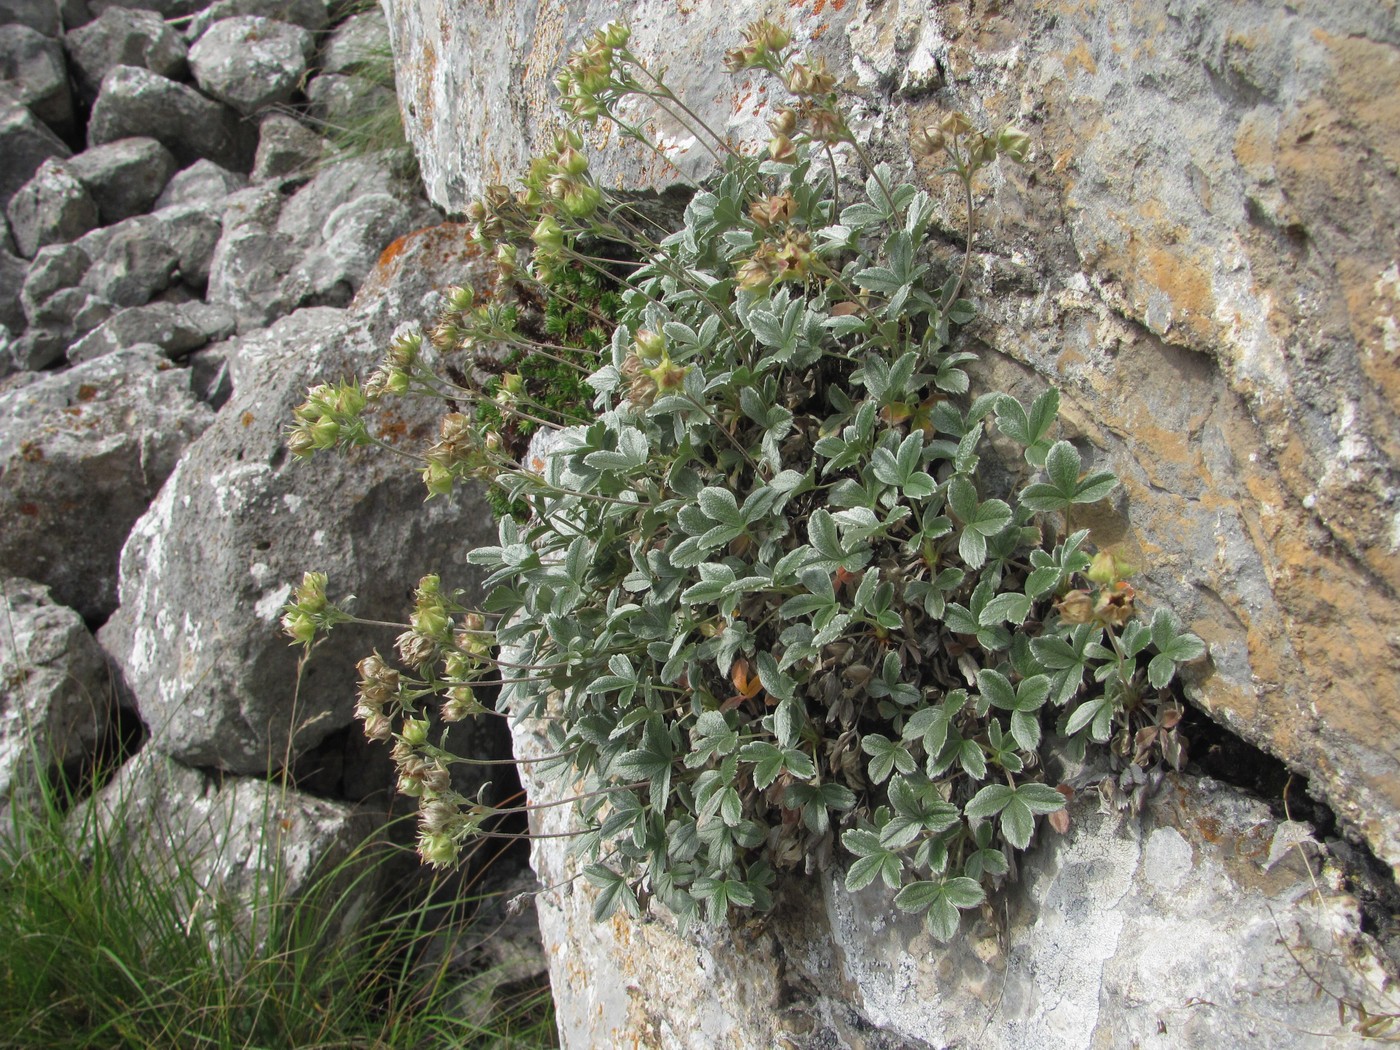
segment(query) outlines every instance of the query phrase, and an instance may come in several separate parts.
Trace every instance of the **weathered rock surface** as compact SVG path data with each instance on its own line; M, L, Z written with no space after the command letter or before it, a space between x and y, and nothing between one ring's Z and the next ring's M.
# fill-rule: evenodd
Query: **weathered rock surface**
M96 227L99 221L98 207L84 183L75 176L66 162L50 159L43 162L32 179L19 189L11 199L6 209L6 216L17 247L23 257L32 258L41 247L73 241Z
M10 802L12 790L32 781L32 776L70 765L91 755L108 723L111 693L105 657L78 614L54 602L47 588L30 580L9 576L0 578L0 679L0 810Z
M390 54L390 47L387 20L382 9L377 7L349 17L333 30L322 49L318 66L326 73L350 75L360 71L368 63L383 62Z
M246 115L250 115L270 106L289 101L307 67L308 60L314 51L314 40L307 30L287 23L257 16L242 16L222 20L213 24L190 50L189 60L196 81L201 90Z
M1125 482L1119 510L1090 520L1098 540L1143 569L1140 590L1175 609L1211 647L1212 665L1194 688L1211 715L1298 769L1392 866L1400 866L1400 523L1400 249L1400 132L1387 101L1400 93L1400 25L1389 10L1361 0L1285 10L1261 1L1222 6L1194 0L1167 11L1022 5L974 11L933 4L803 4L786 12L797 44L823 56L861 103L858 127L874 152L908 168L907 129L961 108L986 127L1014 121L1032 130L1037 157L1022 170L1003 164L977 184L978 232L970 287L983 312L971 335L986 348L984 375L1029 396L1052 380L1063 390L1067 436L1081 436ZM549 134L550 76L572 45L606 17L627 16L635 50L667 65L676 88L713 126L759 144L768 98L742 77L713 88L738 26L771 9L742 0L702 5L523 2L481 11L458 0L390 0L387 7L404 113L434 202L456 211L485 183L508 180ZM663 183L673 175L612 143L597 157L604 182ZM919 168L945 205L941 267L952 268L963 224L953 186ZM709 164L681 131L660 120L653 126L683 170L703 174Z
M364 630L338 629L312 659L297 690L297 655L278 633L278 619L292 586L309 567L330 573L334 587L355 589L358 608L396 616L403 602L403 583L435 568L466 583L465 551L491 529L472 492L434 501L407 519L397 508L421 505L420 483L394 458L369 449L303 464L293 462L283 446L283 429L309 384L360 373L381 355L393 328L405 318L420 318L434 286L473 274L460 228L452 228L446 251L440 238L422 237L384 263L350 312L321 308L298 311L264 331L241 338L232 358L234 393L204 436L190 448L150 511L135 528L122 557L121 607L99 636L123 669L157 749L187 763L255 773L280 764L286 751L308 748L351 721L353 664L374 646L389 646L393 638ZM394 414L375 424L387 439L417 442L434 424L429 409L423 416Z
M312 796L261 778L212 777L184 767L147 747L127 763L92 803L79 809L70 821L94 821L110 835L120 824L135 825L133 834L123 837L122 862L140 865L144 878L164 881L182 900L191 924L196 924L215 900L223 906L242 907L249 922L264 921L269 893L274 890L291 900L308 891L315 875L344 861L373 829L373 820L346 805ZM355 887L334 919L338 929L352 930L369 905L380 884L372 878Z
M216 22L233 17L249 16L271 18L301 27L314 33L325 29L330 22L326 0L216 0L216 2L200 10L191 21L186 33L187 40L196 41Z
M161 209L177 205L215 203L248 185L247 177L208 160L202 159L180 171L171 178L156 202L156 207Z
M254 184L284 179L290 176L310 177L313 168L321 158L325 147L324 140L300 121L286 114L270 113L262 119L259 126L259 142L250 177Z
M213 413L191 395L188 372L173 368L156 348L117 352L61 373L48 375L0 395L0 521L0 573L25 576L51 588L55 599L91 621L106 618L117 605L117 562L128 532L155 496L186 446L209 425Z
M18 335L27 325L21 297L27 266L26 261L5 250L0 249L0 324L6 327L12 335Z
M137 66L116 65L105 75L88 124L88 144L98 145L129 137L155 138L168 148L180 163L189 164L202 157L234 170L246 170L252 158L253 144L250 130L232 110L190 88Z
M50 158L66 158L71 155L71 150L53 131L36 119L30 111L9 91L0 91L0 155L6 159L0 166L0 206L7 205L14 193L30 179L44 161Z
M179 80L186 72L187 49L183 39L154 10L131 10L120 7L108 7L98 18L65 34L65 45L81 95L88 101L96 98L106 74L118 65L144 68L163 77Z
M110 225L130 217L146 213L156 202L177 166L174 156L154 138L135 137L119 140L87 150L71 158L67 163L68 169L84 184L96 203L102 223Z
M235 317L229 308L195 301L186 303L159 302L120 310L69 348L66 359L72 365L139 344L157 345L169 358L178 359L210 343L231 336L235 326Z
M72 95L62 47L58 41L25 25L11 24L0 30L0 81L6 81L16 90L18 98L40 120L62 134L71 130L74 118Z
M764 922L739 930L704 928L681 937L666 913L592 923L594 888L578 875L579 861L568 856L568 839L536 839L531 861L546 890L536 897L563 1045L570 1048L628 1045L671 1048L868 1047L976 1047L982 1050L1037 1050L1164 1045L1187 1048L1257 1045L1297 1048L1360 1042L1337 1018L1337 1002L1319 994L1298 960L1336 992L1376 1004L1383 974L1361 929L1357 901L1340 889L1336 871L1325 865L1307 825L1277 821L1262 804L1213 781L1182 777L1168 785L1141 821L1097 812L1091 795L1073 804L1070 832L1062 837L1045 828L1020 865L1020 879L988 913L966 915L957 939L945 947L928 935L920 918L900 914L880 886L850 895L836 873L780 879L778 906ZM548 835L571 830L568 806L535 811L531 830ZM568 795L567 785L543 783L522 766L522 777L534 804ZM549 749L527 726L516 729L517 758L536 757Z
M305 88L309 114L322 125L331 128L351 126L360 115L369 110L395 105L395 95L387 88L365 77L326 73L312 77Z
M91 260L82 279L82 287L116 307L141 306L173 283L179 267L179 255L166 239L164 222L153 216L137 216L114 225L94 230L77 242Z
M62 24L59 6L56 0L8 0L0 9L0 25L9 26L24 26L50 37L58 36L62 30Z

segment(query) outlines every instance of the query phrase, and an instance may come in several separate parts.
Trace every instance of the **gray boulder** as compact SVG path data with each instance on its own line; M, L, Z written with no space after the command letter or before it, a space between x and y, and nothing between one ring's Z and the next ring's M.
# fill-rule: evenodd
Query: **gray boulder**
M188 372L174 368L155 347L117 352L60 373L45 376L0 396L0 521L0 573L24 575L50 587L56 600L77 610L87 621L99 621L110 615L117 603L117 568L121 548L131 527L148 506L187 445L211 423L212 412L191 395Z
M7 205L10 199L34 174L45 160L52 158L64 159L71 155L71 150L55 133L42 123L9 91L0 92L0 157L4 157L4 163L0 164L0 207Z
M117 65L105 75L88 126L89 145L98 145L133 136L155 138L168 148L181 164L189 164L202 157L235 170L247 170L253 151L250 129L243 125L235 112L189 88L140 67Z
M224 339L233 333L235 322L234 314L227 307L195 301L184 303L156 302L120 310L68 348L67 359L72 365L139 344L156 346L171 359L179 359L213 341Z
M246 187L248 183L247 177L208 160L201 159L176 174L168 183L155 205L159 209L177 205L198 204L207 204L219 201L231 193Z
M254 183L286 180L292 176L309 178L313 168L321 159L325 146L324 140L299 120L287 114L271 113L263 117L259 126L259 141L250 177Z
M1349 1001L1372 1001L1382 973L1375 944L1362 934L1360 909L1308 825L1275 818L1263 802L1214 781L1175 777L1139 819L1099 811L1097 793L1083 795L1068 808L1069 831L1061 836L1043 823L1031 849L1018 860L1019 877L983 913L967 912L953 941L942 945L926 931L922 917L900 912L881 883L850 894L837 865L822 873L779 875L776 907L755 930L707 927L680 935L670 914L656 905L641 922L619 915L597 924L590 914L599 891L585 880L566 834L579 828L569 806L534 809L531 863L545 889L534 899L550 967L561 1045L567 1050L627 1044L635 1040L690 1050L722 1045L744 1050L774 1047L975 1047L981 1050L1043 1050L1164 1045L1200 1050L1257 1044L1291 1050L1353 1043L1332 999L1315 994L1314 975ZM572 792L563 778L545 779L520 766L530 804L548 806ZM516 756L529 761L552 751L535 724L515 726Z
M45 160L32 179L17 191L6 206L6 215L18 250L25 258L32 258L40 248L53 244L66 243L77 239L97 226L99 222L98 208L87 188L72 172L65 161Z
M305 88L310 115L321 125L330 130L353 127L367 112L397 107L397 97L389 88L362 76L323 73L310 79Z
M414 226L413 212L405 203L386 193L371 193L356 198L338 207L328 216L322 229L323 244L308 254L292 270L284 284L284 296L296 305L346 305L373 267L382 249Z
M401 252L391 266L372 275L351 311L318 308L298 311L263 331L242 337L233 357L234 392L209 431L191 448L151 509L134 530L122 557L121 607L100 637L122 667L157 749L188 763L258 773L351 722L353 663L374 648L392 645L391 635L357 628L338 629L314 656L298 686L297 653L277 631L282 607L305 569L327 571L337 594L355 590L357 610L391 618L401 611L405 583L436 566L457 583L470 583L463 552L494 530L476 492L431 501L413 517L391 513L390 508L423 502L418 481L402 464L368 450L295 464L283 445L283 429L309 384L357 374L381 357L390 334L403 319L420 317L434 285L486 278L485 267L427 238ZM424 435L432 428L432 407L397 405L391 434Z
M314 33L325 29L330 22L326 0L218 0L196 14L186 30L186 40L196 42L218 21L239 16L255 16L275 19L301 27Z
M72 129L74 118L73 100L62 45L54 38L22 24L11 24L0 28L0 81L9 81L21 101L38 119L64 135Z
M116 862L136 867L143 881L158 881L167 887L191 928L220 929L203 926L213 908L231 908L242 926L237 937L214 946L224 952L224 965L238 968L240 946L259 943L267 933L268 899L293 900L309 892L317 875L339 866L373 832L373 819L349 806L314 797L290 787L259 778L212 776L183 766L147 747L125 764L115 778L69 819L71 829L87 841L104 834L121 844ZM373 874L323 898L337 903L327 934L331 938L356 929L384 884Z
M133 137L94 147L74 156L68 163L68 168L87 188L96 203L103 223L109 225L149 211L156 202L177 166L174 156L154 138Z
M6 326L11 336L17 336L22 333L28 322L23 309L22 291L28 266L27 262L8 251L0 248L0 325Z
M165 223L152 216L136 216L115 225L94 231L78 242L92 261L81 282L85 289L118 307L140 306L172 285L179 267L179 257L165 236Z
M0 26L27 27L49 37L57 37L63 30L59 4L54 0L7 0L0 8Z
M209 205L188 204L162 208L156 215L163 225L165 240L177 257L178 271L182 285L201 296L207 287L213 255L223 229L217 210Z
M96 98L106 74L116 66L141 67L163 77L180 80L186 73L187 48L183 39L154 11L110 7L96 19L65 35L65 44L80 93L87 101Z
M262 328L289 311L288 302L283 290L283 276L302 257L288 237L257 223L246 223L232 228L226 226L211 258L207 292L208 301L226 305L234 311L240 333Z
M350 17L335 28L323 46L318 66L326 73L352 75L363 70L368 65L383 67L392 60L387 20L382 10L376 7Z
M85 0L92 14L102 14L114 8L139 9L154 11L164 19L178 19L188 17L202 5L202 0Z
M93 754L109 722L112 694L105 656L78 614L54 601L47 587L22 577L0 576L0 623L4 624L4 644L0 646L0 811L34 785L35 775L47 775L56 769L68 772Z
M277 231L288 236L301 248L308 251L318 244L329 216L343 205L370 194L387 194L402 200L418 197L417 187L407 184L395 174L387 159L374 154L341 159L322 168L282 206L276 221Z
M312 35L301 27L263 17L239 16L214 23L190 50L189 59L196 83L206 93L247 115L290 100L306 70L314 45Z

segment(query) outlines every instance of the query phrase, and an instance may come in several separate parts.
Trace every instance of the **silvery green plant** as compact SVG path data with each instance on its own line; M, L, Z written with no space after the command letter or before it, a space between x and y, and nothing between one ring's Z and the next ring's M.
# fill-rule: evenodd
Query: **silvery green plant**
M1071 526L1076 508L1106 498L1117 482L1056 434L1057 391L1025 404L1002 392L972 393L956 331L973 319L964 258L947 276L929 244L938 206L928 192L867 159L847 124L831 74L791 53L787 32L767 21L754 24L726 64L776 76L793 98L775 112L766 157L744 156L709 134L722 173L691 196L678 230L654 240L631 201L611 196L592 178L578 131L564 131L514 192L493 186L469 212L479 240L495 247L501 276L484 297L455 289L428 340L401 338L373 376L312 391L288 437L295 453L375 441L364 413L386 398L424 393L453 399L435 443L416 460L431 495L480 478L525 512L501 517L498 542L469 554L489 575L483 608L467 609L432 576L422 581L393 664L377 652L362 662L359 713L370 736L392 742L403 791L420 799L423 858L447 865L470 836L491 832L503 809L453 793L444 723L493 715L542 718L553 752L535 770L569 786L597 919L660 902L683 922L769 908L779 872L821 869L840 856L851 891L879 882L942 940L1002 881L1045 821L1063 833L1067 797L1093 782L1108 801L1134 806L1186 754L1171 686L1179 665L1205 652L1166 609L1141 618L1126 567ZM611 25L572 58L558 81L564 112L577 121L615 120L624 134L646 140L618 107L639 95L703 136L708 130L629 49L626 29ZM971 187L979 170L1003 157L1023 161L1030 142L1016 129L984 135L960 113L911 136L963 188L971 251ZM616 304L595 347L565 345L530 320L531 305L570 295L581 271L617 278ZM504 347L576 364L595 398L586 424L516 372L471 378ZM351 615L327 600L324 579L310 573L286 613L287 630L302 643ZM525 464L511 428L558 430L548 462ZM868 165L862 186L837 185L835 156L844 150Z

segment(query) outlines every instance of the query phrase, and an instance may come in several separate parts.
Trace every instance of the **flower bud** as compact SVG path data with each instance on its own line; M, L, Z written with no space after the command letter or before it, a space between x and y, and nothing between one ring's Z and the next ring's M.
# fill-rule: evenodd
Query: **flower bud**
M619 22L613 21L606 24L601 31L602 39L606 46L613 48L624 48L630 40L630 29Z
M791 107L782 107L777 112L775 116L768 124L775 135L790 136L797 131L797 114Z
M660 360L665 351L666 345L665 337L661 334L647 329L642 329L637 332L635 339L638 355L643 361L655 361Z
M940 123L939 127L946 135L955 136L963 135L970 131L972 127L966 116L960 112L955 112L946 115Z
M531 239L539 248L555 252L562 250L564 243L564 234L556 219L551 215L546 214L540 219L532 233Z
M998 135L996 142L997 148L1001 153L1017 163L1025 163L1030 153L1032 143L1029 135L1023 131L1011 125L1006 125Z
M910 144L913 151L916 155L928 157L939 153L946 147L946 138L940 130L934 127L918 127L910 134Z
M1054 605L1062 621L1067 624L1077 625L1090 622L1094 614L1094 604L1093 599L1087 591L1076 589L1068 592Z
M426 833L420 836L418 843L418 852L423 861L437 868L449 867L456 862L459 852L458 844L452 836L444 833Z
M404 741L414 747L421 746L427 742L430 724L426 719L415 719L409 718L404 720L401 736Z

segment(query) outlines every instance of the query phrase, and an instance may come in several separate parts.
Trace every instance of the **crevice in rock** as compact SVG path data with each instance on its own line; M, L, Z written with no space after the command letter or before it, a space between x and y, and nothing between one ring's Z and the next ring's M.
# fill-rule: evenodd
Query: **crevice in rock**
M1390 866L1379 860L1364 839L1344 831L1329 804L1314 795L1308 778L1289 769L1283 762L1226 729L1187 702L1181 728L1190 743L1190 769L1232 786L1265 803L1278 819L1305 822L1313 827L1313 837L1328 850L1342 871L1346 889L1358 899L1362 932L1372 937L1382 950L1383 958L1394 975L1400 977L1400 887Z

